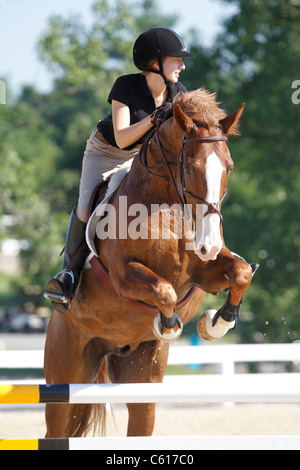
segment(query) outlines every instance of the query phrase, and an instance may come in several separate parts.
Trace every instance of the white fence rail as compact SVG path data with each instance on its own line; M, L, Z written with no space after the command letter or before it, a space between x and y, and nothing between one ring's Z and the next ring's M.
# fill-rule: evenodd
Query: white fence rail
M300 364L300 343L288 344L232 345L171 346L168 364L173 365L185 364L192 365L217 364L219 374L184 375L186 376L166 375L163 384L137 384L97 385L71 384L71 403L89 403L103 402L114 403L144 402L171 403L217 403L221 402L260 403L300 403L300 372L282 373L235 374L235 367L237 363L267 362ZM300 436L196 436L175 438L136 438L76 439L76 445L83 449L143 449L168 449L243 450L300 450ZM0 369L43 369L43 350L0 350Z
M280 343L276 344L236 344L220 345L216 344L200 346L193 346L171 347L168 364L171 365L187 364L191 365L202 364L218 364L218 373L227 374L234 374L236 364L241 363L286 362L300 363L300 343L291 343L287 344Z
M218 364L218 372L225 374L231 374L235 373L235 366L237 363L264 362L287 362L300 363L300 343L281 344L259 344L216 345L218 344L195 346L171 346L168 363L170 365L193 365ZM41 350L0 350L0 369L43 369L44 352Z

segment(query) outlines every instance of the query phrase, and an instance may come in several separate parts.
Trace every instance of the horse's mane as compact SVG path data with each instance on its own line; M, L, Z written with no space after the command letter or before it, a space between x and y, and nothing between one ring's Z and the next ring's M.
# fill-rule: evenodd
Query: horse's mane
M216 93L211 93L203 87L193 91L177 94L173 101L173 106L178 104L185 114L192 118L194 122L208 128L214 126L218 126L220 120L226 117L226 113L219 107L219 103L216 100Z

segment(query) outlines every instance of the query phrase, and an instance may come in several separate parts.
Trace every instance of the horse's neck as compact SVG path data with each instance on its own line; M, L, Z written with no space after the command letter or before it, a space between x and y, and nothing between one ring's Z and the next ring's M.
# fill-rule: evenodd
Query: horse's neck
M168 203L171 205L178 200L167 169L156 133L155 132L146 144L145 153L135 157L125 185L121 190L126 194L132 204L137 202L146 204L151 202L153 195L156 203ZM163 124L159 130L160 142L167 161L174 162L178 159L180 148L181 136L176 133L175 124L167 121ZM170 165L171 170L174 174L175 165Z

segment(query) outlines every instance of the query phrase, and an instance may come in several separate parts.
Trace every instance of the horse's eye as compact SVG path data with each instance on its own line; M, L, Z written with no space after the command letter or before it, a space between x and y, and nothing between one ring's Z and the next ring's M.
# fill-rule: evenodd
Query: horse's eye
M192 170L190 166L188 165L186 166L185 167L185 173L190 176L192 175Z

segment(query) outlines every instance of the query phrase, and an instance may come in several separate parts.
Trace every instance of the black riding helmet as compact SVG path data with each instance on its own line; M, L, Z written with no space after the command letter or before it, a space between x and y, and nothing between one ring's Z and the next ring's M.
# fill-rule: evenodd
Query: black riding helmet
M163 72L162 57L168 56L170 57L193 58L194 56L187 51L183 42L176 32L167 28L157 27L155 28L151 28L141 34L136 40L133 49L133 60L136 67L144 71L149 71L160 74L163 78L166 84L168 85L171 83L165 77ZM155 58L157 58L159 66L159 70L154 69L148 65L150 61Z

